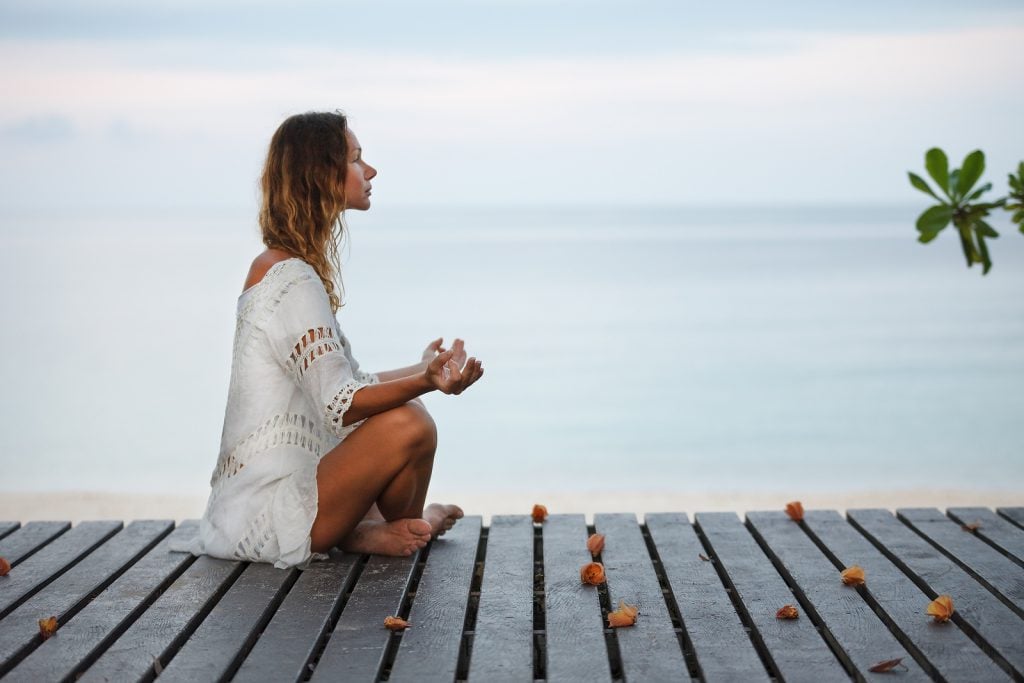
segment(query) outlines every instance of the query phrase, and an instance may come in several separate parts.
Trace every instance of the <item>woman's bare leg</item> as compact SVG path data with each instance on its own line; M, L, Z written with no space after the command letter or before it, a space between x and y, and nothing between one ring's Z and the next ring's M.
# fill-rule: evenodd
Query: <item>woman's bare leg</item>
M318 466L317 479L319 500L318 513L311 532L313 552L322 552L338 543L350 550L395 555L406 555L425 545L432 535L444 532L463 512L455 506L431 506L424 510L423 505L431 473L436 442L436 427L423 406L407 405L372 416L335 448L323 456ZM384 521L364 520L375 503Z

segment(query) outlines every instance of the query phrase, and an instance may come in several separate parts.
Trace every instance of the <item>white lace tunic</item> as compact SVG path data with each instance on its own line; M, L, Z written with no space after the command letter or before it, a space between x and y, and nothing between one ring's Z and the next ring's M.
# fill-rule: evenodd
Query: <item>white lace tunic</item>
M316 472L318 460L366 420L342 427L342 419L356 390L379 381L378 376L360 371L348 341L330 308L327 292L313 267L297 257L272 264L262 280L239 296L230 383L219 457L210 480L212 489L196 538L171 545L170 549L230 559L273 563L277 568L308 568L310 561L327 559L327 554L311 552L310 532L318 507Z

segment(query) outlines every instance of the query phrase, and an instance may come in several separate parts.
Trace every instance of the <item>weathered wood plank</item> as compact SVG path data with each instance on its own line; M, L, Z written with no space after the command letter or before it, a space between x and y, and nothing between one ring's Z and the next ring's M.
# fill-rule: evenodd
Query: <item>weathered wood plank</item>
M297 568L279 569L269 563L251 562L166 667L160 677L162 683L177 681L191 683L216 682L231 676L273 614L300 572Z
M947 509L947 515L962 525L978 522L981 526L972 532L1003 551L1019 564L1024 563L1024 530L987 508L981 507L960 507Z
M605 623L597 587L582 584L579 569L593 559L586 546L588 535L584 514L554 514L548 516L542 526L545 601L544 605L546 665L547 681L583 680L588 681L610 681L612 677L604 631Z
M803 517L807 533L824 545L843 566L860 565L865 571L866 585L859 590L867 594L889 618L903 639L909 640L918 660L925 660L925 669L934 677L943 677L948 680L1002 680L1006 675L974 642L958 629L939 627L930 619L924 616L925 608L933 598L908 577L900 566L896 565L836 511L807 511ZM892 516L887 510L876 510L876 514Z
M331 549L329 560L312 563L307 570L303 570L234 677L232 681L296 681L304 679L313 658L355 577L357 567L363 556Z
M902 508L897 510L897 516L947 552L957 562L988 587L1002 596L1019 615L1024 619L1024 569L973 534L962 531L961 526L933 508Z
M121 521L83 521L29 557L10 572L0 584L0 618L4 617L35 592L116 533L124 526Z
M754 628L753 637L763 650L774 675L788 681L849 681L849 676L807 614L793 620L776 619L776 611L786 604L798 605L797 599L756 542L734 513L724 512L710 512L695 514L696 527L707 540L716 559L738 597L741 607L746 613L748 623Z
M111 681L150 681L155 674L154 665L158 662L162 666L193 631L231 583L235 581L247 564L204 555L198 557L160 596L101 656L78 680L88 683L101 683ZM185 559L191 558L189 554L173 553Z
M402 634L399 648L390 672L389 681L454 681L469 596L482 525L482 517L467 515L456 522L455 526L444 535L431 541L426 563L418 585L408 620L412 626Z
M645 520L687 633L703 680L713 683L720 681L747 681L768 680L768 674L716 571L714 557L705 562L699 555L707 555L685 513L645 514Z
M149 600L155 599L160 589L187 564L193 561L193 556L170 552L167 547L169 542L180 537L187 538L195 534L198 524L194 521L185 522L163 539L141 559L133 564L109 586L65 624L61 625L57 635L45 641L17 666L8 676L9 681L52 681L68 679L94 659L110 641L126 629L129 624L142 613ZM86 564L97 553L109 553L111 545L120 535L103 546L57 581L62 581L73 572L89 570ZM19 612L35 602L35 598L19 608ZM47 593L57 582L43 590ZM103 575L97 570L96 579Z
M1001 508L997 508L997 513L1007 519L1014 523L1019 527L1024 528L1024 507L1003 507Z
M847 514L850 523L890 560L915 582L930 600L941 594L953 596L955 610L953 622L968 632L974 640L982 642L986 652L993 652L1020 673L1024 671L1024 632L1020 618L1006 605L972 578L968 573L886 510L870 509L848 509ZM813 531L824 530L818 515L805 514ZM923 616L928 603L917 605Z
M390 557L379 555L370 555L334 628L317 663L311 680L315 683L323 681L375 681L383 665L386 647L391 637L391 632L383 626L385 616L398 616L418 560L423 554L422 550L407 557Z
M0 542L0 557L4 557L13 566L71 528L71 523L62 521L31 521L4 537Z
M38 619L56 616L59 625L65 622L89 600L89 596L100 592L120 574L173 529L174 523L169 520L156 521L151 520L133 522L21 604L4 618L0 630L0 674L5 673L41 642Z
M20 527L21 523L17 521L0 521L0 540ZM4 556L2 552L0 552L0 556Z
M920 613L930 599L862 537L856 551L842 553L847 558L839 568L822 553L803 529L782 511L748 513L748 519L790 579L814 606L819 619L827 626L826 636L836 640L860 676L871 677L870 667L884 660L901 658L907 670L900 670L900 677L910 680L931 680L936 673L947 680L1003 680L1007 675L958 629L935 629ZM844 585L839 577L842 569L855 564L865 569L866 585L860 588ZM904 640L917 638L908 651L889 629L891 623ZM822 518L824 511L808 511L804 519ZM877 604L888 617L888 625L873 609ZM847 525L851 542L858 533ZM833 519L843 520L832 511Z
M483 573L468 679L482 681L533 681L534 530L532 518L527 515L494 515L488 533Z
M637 606L639 611L636 623L632 626L616 630L625 679L670 681L675 680L688 680L690 677L663 593L635 515L598 513L594 517L596 532L605 535L605 545L601 555L605 570L611 610L617 609L620 599Z

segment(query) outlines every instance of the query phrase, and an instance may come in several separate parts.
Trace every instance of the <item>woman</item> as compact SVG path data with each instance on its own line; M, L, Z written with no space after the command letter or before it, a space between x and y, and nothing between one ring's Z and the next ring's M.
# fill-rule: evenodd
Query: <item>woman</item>
M373 374L361 371L335 315L341 305L333 280L338 271L337 243L343 231L344 210L368 210L375 169L363 160L360 145L342 113L310 113L288 117L273 135L261 180L262 202L259 221L266 250L254 260L238 302L231 379L219 460L210 480L212 489L197 537L187 544L171 544L171 549L225 558L274 563L275 567L306 567L336 545L347 551L407 556L450 528L464 514L457 505L424 505L436 446L436 426L417 396L435 390L458 395L483 376L481 361L468 357L459 338L446 351L438 338L428 345L417 365Z

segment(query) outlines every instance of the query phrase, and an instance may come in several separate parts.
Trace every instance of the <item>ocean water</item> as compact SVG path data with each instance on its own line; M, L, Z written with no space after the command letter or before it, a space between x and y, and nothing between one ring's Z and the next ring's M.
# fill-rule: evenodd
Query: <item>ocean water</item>
M975 487L1024 489L1024 239L1001 214L993 223L1003 236L990 244L995 266L987 276L965 267L957 239L948 232L926 247L915 242L914 218L925 206L850 206L701 208L387 208L351 216L343 260L346 305L338 317L362 366L371 371L415 364L430 339L463 337L469 354L484 359L485 377L459 397L434 392L423 397L440 430L433 486L446 491L747 490L813 487L820 490ZM0 217L0 278L2 282L0 490L96 490L204 494L218 453L230 368L235 305L251 260L261 249L253 211L152 211L68 215L8 214Z

